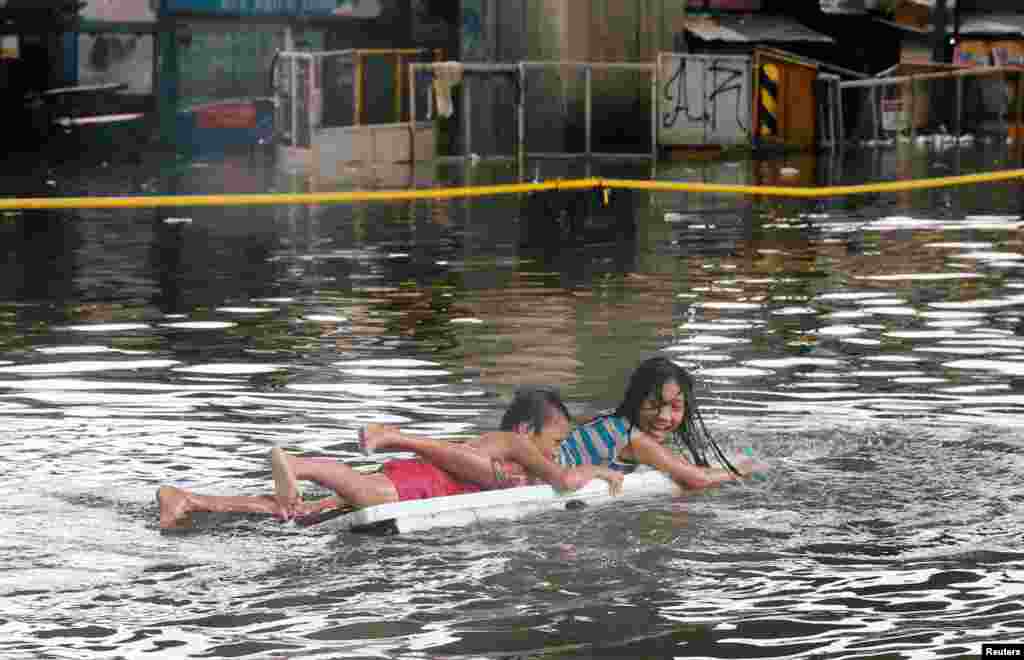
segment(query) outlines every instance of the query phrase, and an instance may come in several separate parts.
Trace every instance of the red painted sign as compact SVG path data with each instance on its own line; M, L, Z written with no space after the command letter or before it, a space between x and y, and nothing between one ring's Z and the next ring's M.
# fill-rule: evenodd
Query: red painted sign
M194 110L197 128L237 128L242 129L256 127L257 113L255 106L249 102L228 102L197 107Z

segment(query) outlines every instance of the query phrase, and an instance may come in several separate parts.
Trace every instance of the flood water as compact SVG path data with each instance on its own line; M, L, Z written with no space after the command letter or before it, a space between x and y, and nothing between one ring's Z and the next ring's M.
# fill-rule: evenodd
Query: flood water
M567 194L406 203L5 213L0 224L0 462L0 656L6 658L946 658L979 656L982 644L1024 639L1024 430L1024 260L1020 183L807 201L682 193L614 193L608 206ZM695 371L707 424L723 446L750 447L771 467L763 479L672 499L641 499L468 528L379 537L295 526L256 516L199 515L191 532L160 533L153 493L159 484L173 484L211 494L262 494L270 489L268 450L275 445L369 467L355 445L358 427L378 420L431 436L466 437L494 427L518 384L557 385L578 415L614 407L634 365L659 351ZM7 164L2 196L297 191L329 189L256 156L188 162L83 165ZM690 181L785 184L780 168L796 167L795 184L859 183L1020 167L1020 158L1002 145L980 143L957 151L865 150L841 156L659 163L654 177ZM510 168L427 168L414 176L419 186L513 181ZM645 179L651 166L594 165L594 174ZM537 163L529 177L577 176L582 165ZM579 213L578 231L550 231L552 217L567 225Z

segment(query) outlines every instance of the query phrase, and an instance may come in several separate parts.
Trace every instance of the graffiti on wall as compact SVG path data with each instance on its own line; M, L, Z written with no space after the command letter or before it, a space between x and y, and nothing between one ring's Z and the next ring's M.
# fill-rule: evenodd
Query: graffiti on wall
M660 56L659 73L660 97L659 143L669 145L700 144L736 144L749 142L750 132L751 61L749 57L671 54Z

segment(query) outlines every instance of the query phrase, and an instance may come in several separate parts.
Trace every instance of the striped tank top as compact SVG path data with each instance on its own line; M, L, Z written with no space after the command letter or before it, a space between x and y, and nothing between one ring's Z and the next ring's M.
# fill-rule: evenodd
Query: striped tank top
M561 444L557 456L559 463L565 466L600 465L627 471L630 469L618 462L618 453L629 444L631 424L625 417L603 416L575 428Z

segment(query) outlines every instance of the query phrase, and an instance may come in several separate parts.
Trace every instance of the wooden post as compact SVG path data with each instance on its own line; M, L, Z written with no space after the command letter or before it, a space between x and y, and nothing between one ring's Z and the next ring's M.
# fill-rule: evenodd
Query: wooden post
M651 111L652 128L651 132L652 142L651 152L652 162L652 172L658 156L658 119L659 115L658 108L658 78L661 67L656 64L654 68L651 72L651 102L652 106Z
M1017 148L1021 148L1021 143L1024 138L1024 72L1018 72L1017 77L1017 89L1016 102L1017 108L1015 129L1014 130L1014 143Z
M947 12L947 0L936 0L933 11L932 50L933 62L947 62L946 55L947 48L946 39L948 19Z
M362 54L357 51L352 55L355 59L355 89L353 115L353 126L360 126L363 103L364 85L363 75L364 75Z
M290 98L291 108L291 146L297 146L298 126L297 76L298 69L297 64L298 58L292 56L291 61Z
M181 74L179 64L179 48L176 23L164 17L158 23L159 28L154 40L158 50L158 56L154 60L158 71L154 88L157 93L157 110L161 141L169 145L180 146L176 118L178 102L180 98L180 84Z
M585 78L585 153L588 160L591 156L592 150L592 68L589 64L584 68Z
M840 148L842 148L845 141L845 130L842 92L841 81L837 78L835 82L836 94L837 100L836 104L837 110L837 119L836 117L837 128L836 133Z
M825 79L824 91L825 95L825 113L829 142L828 146L830 150L834 150L836 143L836 109L834 83L833 78L829 77Z
M395 93L394 97L395 105L395 122L399 124L402 120L402 82L403 78L401 74L402 72L403 57L400 53L395 55L395 70L394 77Z
M411 64L409 67L409 128L410 150L410 160L412 165L415 166L417 156L416 151L416 134L417 130L416 109L415 70ZM416 177L413 177L414 182Z
M471 154L471 132L472 128L471 105L469 82L468 78L464 73L462 83L463 116L462 119L464 123L464 157L468 158Z
M827 101L823 102L821 98L818 98L816 103L817 125L816 133L818 137L818 143L816 146L821 147L828 146L830 142L825 130L826 124L826 111ZM819 90L824 89L824 81L819 77L816 81ZM827 99L827 92L823 95Z
M880 139L881 133L881 111L879 103L878 89L877 85L871 87L871 99L873 111L874 136L876 140Z
M962 134L963 93L964 81L961 75L956 75L955 96L955 135L959 138Z
M708 108L708 88L707 75L708 67L707 60L701 60L701 108ZM703 142L707 144L710 138L708 126L710 122L702 121L703 129ZM686 84L685 72L681 70L680 74L684 80L681 81L684 88ZM714 84L714 79L711 84Z
M1017 75L1017 120L1014 145L1020 155L1022 163L1024 163L1024 71L1019 71ZM1024 207L1024 195L1020 195L1022 202L1022 207ZM1021 190L1024 191L1024 184L1021 184Z
M525 171L526 163L526 139L525 135L526 129L526 87L525 66L521 61L518 65L519 84L518 87L519 94L518 115L518 156L520 173L521 179L527 176Z
M910 136L912 140L916 137L916 124L915 120L916 104L915 84L913 75L911 73L909 87L910 91L909 96L909 106Z

